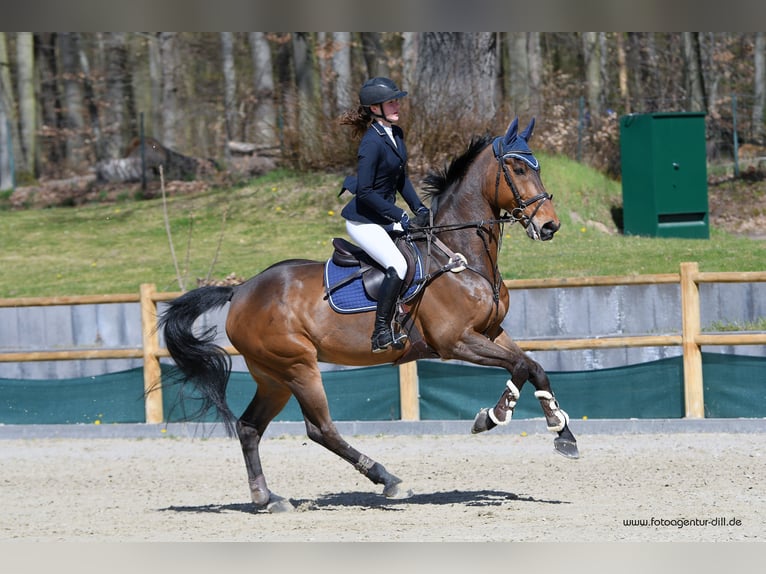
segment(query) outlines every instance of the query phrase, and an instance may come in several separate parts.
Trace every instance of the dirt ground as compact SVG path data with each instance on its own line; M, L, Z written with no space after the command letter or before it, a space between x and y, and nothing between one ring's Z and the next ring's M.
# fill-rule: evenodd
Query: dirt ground
M348 437L348 441L401 478L416 494L406 501L387 501L380 490L347 464L300 435L265 438L261 452L271 488L297 506L293 513L275 514L255 510L249 501L245 471L237 441L223 438L41 438L0 440L0 541L89 541L112 542L153 541L307 541L330 542L353 541L549 541L562 542L659 541L764 541L766 537L766 444L761 433L594 434L578 436L582 458L570 461L554 452L549 434ZM627 521L649 521L650 525L629 525Z

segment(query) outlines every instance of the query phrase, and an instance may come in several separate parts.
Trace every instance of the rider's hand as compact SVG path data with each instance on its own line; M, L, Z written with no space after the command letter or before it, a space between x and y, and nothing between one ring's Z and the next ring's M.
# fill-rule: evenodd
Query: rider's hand
M416 211L415 215L414 226L419 227L428 227L431 222L431 212L426 206L422 206Z
M411 225L411 222L409 217L406 212L403 212L403 213L399 222L401 226L403 231L406 232L408 231Z

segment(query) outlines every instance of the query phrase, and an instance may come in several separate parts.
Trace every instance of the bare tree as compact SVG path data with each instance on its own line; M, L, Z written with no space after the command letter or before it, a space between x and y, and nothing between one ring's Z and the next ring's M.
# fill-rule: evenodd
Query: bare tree
M700 62L701 58L700 53L699 34L694 32L682 32L683 46L683 54L686 67L686 84L689 97L689 108L694 111L706 111L706 105L704 83Z
M419 41L419 34L414 32L404 32L402 36L402 88L409 91L416 80L417 74L418 49Z
M757 142L762 144L764 139L764 106L766 103L766 35L762 32L757 32L755 36L754 55L754 101L752 115L752 122L754 138Z
M601 47L599 41L599 34L595 32L582 32L583 49L585 65L586 99L591 118L599 118L602 113L602 109L603 89L601 67Z
M352 96L353 91L352 87L351 70L351 33L347 32L336 32L332 34L332 66L334 77L335 88L334 93L336 106L334 111L335 113L350 108L354 100Z
M222 56L224 88L225 129L227 142L239 139L239 132L237 124L237 108L236 99L237 83L234 56L234 37L232 32L221 32ZM228 155L228 144L225 149Z
M621 102L625 112L630 114L631 106L628 78L629 74L628 69L628 60L626 52L626 43L624 33L620 32L615 32L615 40L617 55L618 77L618 86Z
M528 35L528 47L527 52L529 71L529 79L531 94L530 102L532 115L537 115L541 113L542 109L542 103L543 70L544 66L541 45L541 36L540 32L530 32Z
M11 141L10 124L6 110L5 98L0 97L0 192L14 188L14 175L12 171L13 160L12 159L12 145L8 145Z
M41 164L49 164L58 168L62 166L66 156L65 149L65 137L62 133L65 121L62 112L62 96L59 86L59 78L58 61L56 47L56 33L42 32L35 35L36 88L39 94L38 118L38 125L45 126L45 137L38 141L38 146Z
M176 46L177 32L160 32L158 36L160 49L162 109L162 143L169 148L175 148L177 144L177 131L180 111L178 107L177 81L178 69L178 56Z
M254 111L255 137L256 144L265 147L271 147L277 145L277 115L274 90L275 85L272 66L271 49L266 35L261 32L250 32L249 37L254 71L253 78L256 101Z
M34 40L32 32L18 32L16 42L16 58L17 62L19 117L22 156L18 158L19 172L24 172L32 177L36 177L39 173L37 138L36 134L37 126L37 102L34 81Z
M508 32L507 37L508 67L508 77L509 87L508 91L509 101L513 113L520 115L527 115L531 106L531 90L528 45L528 32Z
M85 123L83 110L84 96L80 78L79 37L77 33L65 32L59 34L59 47L61 59L63 86L64 110L66 131L65 146L66 160L73 168L82 167L88 155L83 139Z
M104 96L105 111L102 115L102 124L105 147L106 157L110 159L118 158L123 156L126 148L125 135L125 125L127 121L126 104L130 87L127 66L126 34L122 32L111 32L105 34L106 91Z
M320 108L318 95L319 84L315 58L314 43L310 33L292 33L293 58L297 95L298 131L296 145L301 147L303 158L311 160L316 154L316 147L320 142L317 128L318 120L317 113Z
M391 75L388 63L388 58L381 41L381 34L378 32L364 32L360 34L362 45L364 59L366 64L368 77L389 76Z
M10 73L11 65L7 49L6 32L0 32L0 98L3 102L9 131L9 136L10 140L4 140L0 143L0 147L6 146L8 141L12 141L13 149L13 153L11 155L10 150L6 150L10 157L21 158L22 154L20 143L16 110L16 100Z

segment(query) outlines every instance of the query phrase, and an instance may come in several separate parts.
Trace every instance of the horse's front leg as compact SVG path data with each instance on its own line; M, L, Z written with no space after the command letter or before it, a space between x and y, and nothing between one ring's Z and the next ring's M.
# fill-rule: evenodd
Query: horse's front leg
M511 375L502 394L494 407L483 409L476 415L471 433L480 433L500 425L508 424L512 417L524 383L529 379L535 388L535 396L539 401L545 417L548 430L557 433L554 443L555 450L568 458L580 458L576 440L568 426L569 418L565 411L561 409L551 388L548 377L543 368L525 353L503 332L493 342L478 334L469 334L470 344L460 346L470 352L461 353L465 359L479 364L505 367Z

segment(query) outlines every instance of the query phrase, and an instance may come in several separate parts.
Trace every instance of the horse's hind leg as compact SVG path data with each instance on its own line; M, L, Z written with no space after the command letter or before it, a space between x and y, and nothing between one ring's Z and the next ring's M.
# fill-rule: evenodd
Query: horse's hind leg
M387 471L384 466L355 449L342 438L330 416L329 407L318 367L305 367L300 377L300 382L292 388L293 393L298 401L303 412L308 438L329 450L351 464L357 470L375 484L383 485L383 495L390 499L405 499L413 495L412 491L404 486L402 480Z
M307 432L310 439L330 450L354 466L355 469L374 483L384 485L383 494L388 499L406 499L413 495L412 490L405 487L402 480L387 471L384 466L361 453L349 445L341 436L333 423L321 428L312 422L308 416L304 414Z
M252 502L259 508L266 508L271 512L280 512L293 510L292 504L287 500L272 493L267 485L260 458L259 449L260 443L267 426L284 407L291 395L289 389L278 386L273 382L260 379L256 394L243 414L237 422L237 431L245 462Z

